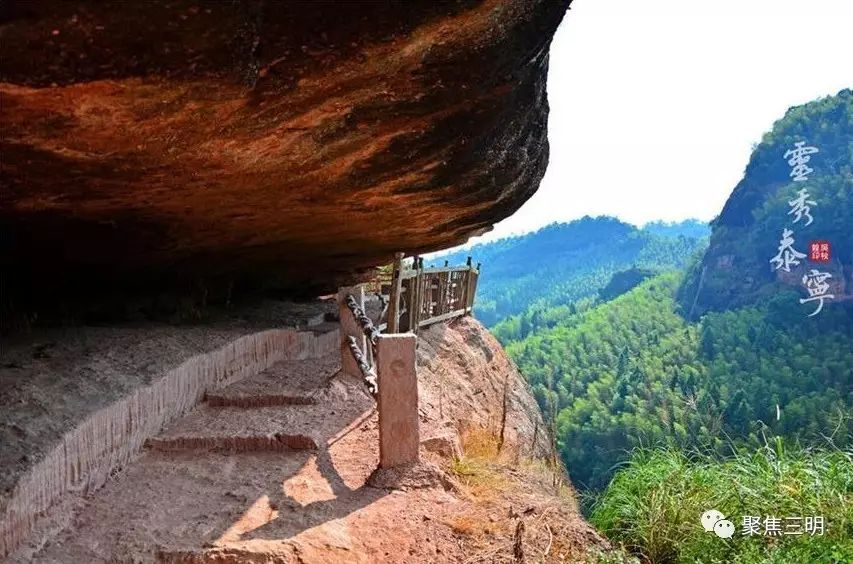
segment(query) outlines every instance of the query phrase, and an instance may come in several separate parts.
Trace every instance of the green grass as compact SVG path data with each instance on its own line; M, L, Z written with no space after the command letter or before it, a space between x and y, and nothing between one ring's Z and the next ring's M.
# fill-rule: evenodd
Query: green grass
M677 450L657 449L636 451L627 465L621 469L592 505L591 522L610 539L641 559L653 563L698 562L717 563L816 563L853 562L853 451L785 449L780 440L776 445L748 453L740 452L724 460L699 454L686 454ZM824 516L825 535L743 536L742 517L746 515L781 517L787 517ZM736 526L735 536L727 540L705 531L700 524L700 514L709 509L718 509Z

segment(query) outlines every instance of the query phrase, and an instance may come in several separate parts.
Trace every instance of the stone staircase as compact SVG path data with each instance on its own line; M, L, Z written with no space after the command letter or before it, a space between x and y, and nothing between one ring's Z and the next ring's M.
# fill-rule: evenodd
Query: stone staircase
M339 353L318 359L281 361L263 372L206 395L204 403L167 427L158 436L148 439L144 454L75 510L72 524L32 555L39 562L168 561L178 562L245 561L248 553L278 554L285 563L296 546L287 540L321 518L299 509L305 504L331 499L361 487L377 461L371 453L377 440L367 441L352 431L375 433L374 402L361 381L341 373ZM335 463L330 453L334 444L340 455ZM279 513L290 508L288 519L277 520ZM355 464L348 471L338 472L349 460ZM272 526L264 535L253 536L252 532Z
M332 380L339 370L339 359L334 355L323 359L284 361L257 375L231 385L221 390L207 394L204 402L191 414L165 429L159 436L149 439L145 445L158 451L177 451L191 449L228 450L237 452L294 449L318 449L319 438L314 436L318 418L324 418L328 413L328 403L334 395Z

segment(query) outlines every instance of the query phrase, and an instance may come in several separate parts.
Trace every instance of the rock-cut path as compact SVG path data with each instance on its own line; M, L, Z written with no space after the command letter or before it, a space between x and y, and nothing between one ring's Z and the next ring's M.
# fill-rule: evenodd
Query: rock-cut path
M366 485L366 481L379 462L375 402L360 381L340 372L338 354L319 359L282 361L259 374L208 395L196 409L149 440L142 455L92 495L77 502L70 525L46 538L40 546L29 546L12 559L26 562L311 562L428 561L434 559L432 543L415 533L405 533L407 519L413 531L423 530L421 516L425 512L440 512L442 505L455 501L445 492L403 494ZM412 513L411 509L423 504L436 506ZM402 534L386 536L378 532L397 529Z

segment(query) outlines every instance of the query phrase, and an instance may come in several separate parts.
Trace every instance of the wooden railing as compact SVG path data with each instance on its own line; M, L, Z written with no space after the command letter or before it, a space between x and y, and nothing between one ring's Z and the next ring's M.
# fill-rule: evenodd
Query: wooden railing
M376 396L378 385L378 378L376 372L375 349L378 337L384 334L417 333L421 327L467 314L472 311L480 266L474 267L469 256L465 266L450 267L445 260L445 267L424 268L422 258L416 256L410 265L404 265L402 253L397 253L392 275L384 280L375 281L373 285L364 284L339 290L338 297L342 330L342 356L346 371L355 374L356 370L360 371L370 392ZM365 289L379 296L382 309L375 321L369 317L364 308Z
M423 258L415 257L410 269L404 267L402 257L398 254L391 283L386 327L389 333L417 332L421 327L470 313L473 307L480 265L473 267L470 256L465 266L423 268Z
M422 259L416 256L410 268L404 268L403 253L397 253L392 277L388 285L382 283L370 288L381 297L380 303L387 305L375 324L365 310L364 285L339 289L338 296L340 323L342 371L355 377L361 377L370 393L378 399L380 467L388 468L417 462L420 456L416 337L418 328L472 312L480 266L473 268L470 256L466 266L435 268L424 268ZM387 285L387 294L382 289Z
M339 288L338 298L340 321L341 349L341 368L344 373L363 379L369 392L377 399L379 435L379 456L381 469L418 463L420 448L416 344L417 336L411 333L383 334L364 311L364 287Z

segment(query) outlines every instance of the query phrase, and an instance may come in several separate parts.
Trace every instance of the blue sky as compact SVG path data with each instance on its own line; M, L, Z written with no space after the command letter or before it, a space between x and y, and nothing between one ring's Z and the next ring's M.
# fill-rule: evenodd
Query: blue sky
M849 0L643 0L576 0L554 38L550 60L549 83L551 161L539 191L518 212L474 243L534 230L553 221L566 221L588 215L609 214L638 225L655 219L714 218L741 177L753 145L789 107L853 86L850 39L853 26L853 1Z

